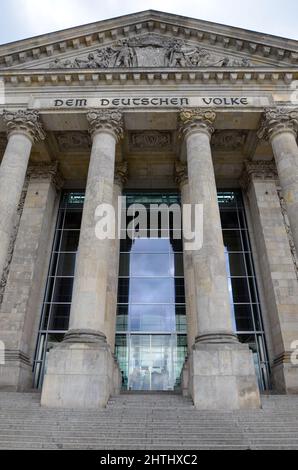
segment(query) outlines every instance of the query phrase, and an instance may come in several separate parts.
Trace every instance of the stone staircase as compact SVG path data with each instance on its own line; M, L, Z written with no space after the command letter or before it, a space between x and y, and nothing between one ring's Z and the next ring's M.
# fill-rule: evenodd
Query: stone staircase
M98 411L90 410L52 410L41 408L39 402L41 396L37 393L20 394L1 392L0 397L0 449L59 449L138 450L167 450L242 449L298 449L298 396L263 396L263 410L234 412L204 412L195 410L190 399L174 393L157 393L149 394L143 393L123 394L118 397L112 397L106 409Z

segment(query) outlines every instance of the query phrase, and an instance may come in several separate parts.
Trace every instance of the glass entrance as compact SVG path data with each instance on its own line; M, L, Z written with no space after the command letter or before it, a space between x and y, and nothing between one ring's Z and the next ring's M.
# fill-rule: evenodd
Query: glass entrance
M169 217L169 226L168 237L160 229L159 225L153 237L147 230L140 232L134 239L127 236L121 240L121 246L118 297L117 332L116 337L116 355L121 368L123 381L123 389L132 390L162 391L173 390L180 385L180 376L187 352L186 321L182 237L173 234L173 228ZM138 211L143 211L146 221L152 214L152 204L158 205L163 204L163 211L167 212L169 207L175 204L180 215L180 206L179 195L173 194L142 194L126 195L128 208L133 204L139 204ZM129 218L126 213L122 215L129 224Z
M128 389L132 390L165 391L174 389L176 383L173 359L173 354L175 345L172 336L168 335L132 335L130 338L130 346L128 380Z

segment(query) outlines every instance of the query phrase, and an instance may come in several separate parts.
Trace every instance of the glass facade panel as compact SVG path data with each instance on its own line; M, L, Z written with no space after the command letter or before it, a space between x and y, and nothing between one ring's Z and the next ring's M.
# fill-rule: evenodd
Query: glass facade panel
M173 231L165 238L158 229L156 237L150 239L147 231L142 234L143 238L120 240L120 260L116 338L116 353L122 372L122 384L124 389L159 390L172 390L179 386L179 378L187 351L187 329L184 282L183 251L181 239L175 240ZM231 313L236 333L242 342L248 344L253 352L259 382L262 389L269 388L269 368L256 281L242 197L240 191L219 191L218 196L226 255L231 302ZM58 216L46 290L34 363L35 379L35 387L41 387L49 350L60 342L68 328L76 257L78 246L84 199L84 192L66 191L62 197ZM148 208L151 203L168 205L181 203L177 194L139 193L128 193L127 204L142 203Z

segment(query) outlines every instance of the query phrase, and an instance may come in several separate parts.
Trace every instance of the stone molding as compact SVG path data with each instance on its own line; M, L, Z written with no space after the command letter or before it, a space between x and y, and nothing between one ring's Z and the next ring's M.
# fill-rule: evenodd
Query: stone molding
M48 181L50 180L55 187L57 191L60 191L64 184L64 180L61 175L59 170L59 166L58 162L51 163L39 162L41 163L36 163L28 166L27 175L30 179L30 181L35 180L41 181L43 180Z
M185 138L189 133L194 132L203 132L207 134L210 140L215 130L214 125L216 118L216 114L213 110L197 108L182 109L179 114L179 134L180 138Z
M123 138L124 132L124 126L123 115L121 111L104 109L106 110L90 110L87 114L87 118L89 125L89 131L92 139L96 133L104 131L111 132L115 137L117 142Z
M175 164L175 181L180 188L185 184L189 183L188 182L188 177L187 164L183 164L182 162L178 161L176 161Z
M16 363L20 363L27 366L32 367L32 364L28 355L24 353L20 350L5 350L5 362L8 363L12 363L10 362Z
M116 164L115 171L114 184L118 184L121 187L123 187L126 183L128 179L128 164L125 160L125 162L123 162Z
M244 161L245 168L240 179L240 184L243 190L247 191L251 183L255 179L264 180L271 180L278 181L278 175L276 166L274 161L265 161L260 160L256 161Z
M265 140L269 141L275 136L283 132L292 132L297 138L298 126L298 108L294 109L290 109L283 107L278 107L274 108L269 108L265 109L262 119L260 128L257 134L260 140Z
M293 353L293 351L284 351L284 352L275 358L273 362L274 367L276 367L280 365L285 365L289 364L293 366L292 364L291 357ZM297 367L298 369L298 366L296 366Z
M32 143L37 143L42 141L45 139L46 135L43 129L38 111L34 110L19 110L15 112L11 111L3 110L3 116L4 122L6 126L8 138L13 134L18 133L24 134L31 139Z
M196 69L190 68L184 69L172 67L152 70L152 68L126 69L98 69L94 70L90 69L58 69L42 70L38 71L34 70L27 70L25 75L22 70L14 69L1 72L1 76L6 84L14 88L20 86L29 85L38 89L44 86L57 87L65 86L69 87L70 84L90 87L90 84L107 86L111 85L128 84L133 86L138 85L151 85L155 84L159 86L161 81L165 84L200 84L204 86L209 83L218 86L222 84L232 84L239 83L243 88L243 84L254 84L260 87L260 83L274 85L277 83L289 85L294 81L298 79L298 71L291 68L279 70L275 67L256 69L252 68L248 69L243 68L239 69L233 67L219 68L200 68Z
M295 245L292 231L287 211L287 207L283 194L282 189L278 186L277 191L281 207L281 211L283 218L284 224L288 238L292 257L295 271L298 281L298 260L297 253Z

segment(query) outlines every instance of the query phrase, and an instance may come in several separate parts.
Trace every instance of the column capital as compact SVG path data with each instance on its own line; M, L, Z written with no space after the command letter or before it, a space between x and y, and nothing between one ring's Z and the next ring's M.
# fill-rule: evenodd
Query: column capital
M12 111L4 110L3 114L3 118L6 126L8 138L13 134L23 134L27 136L33 142L31 143L36 143L44 140L46 136L41 123L39 113L34 110L24 110Z
M193 108L187 109L182 109L179 114L179 132L180 138L185 138L189 133L196 132L202 132L206 133L211 140L211 137L214 132L214 125L216 118L216 114L213 110L209 109Z
M112 133L118 142L123 136L124 128L123 115L121 111L115 110L111 110L107 109L101 110L95 109L97 110L90 110L87 114L87 118L89 125L89 131L92 138L99 132L106 131Z
M114 183L120 185L118 186L123 187L127 181L128 177L128 164L125 160L125 162L123 162L116 164L115 168L115 172Z
M63 187L64 181L59 170L59 166L58 162L48 163L43 162L39 162L28 166L27 176L30 178L30 181L34 180L43 181L47 181L48 180L52 182L58 192Z
M259 139L264 140L271 140L275 136L280 133L285 132L292 132L296 139L298 128L298 109L292 109L280 107L274 108L268 108L264 111L260 127L257 134Z
M187 164L183 164L182 162L178 161L176 161L175 164L175 181L179 187L181 187L186 184L188 183L188 177Z
M278 181L278 174L276 166L274 161L265 161L259 160L257 161L244 161L244 170L241 177L240 182L242 189L246 191L251 183L254 179L265 181Z

